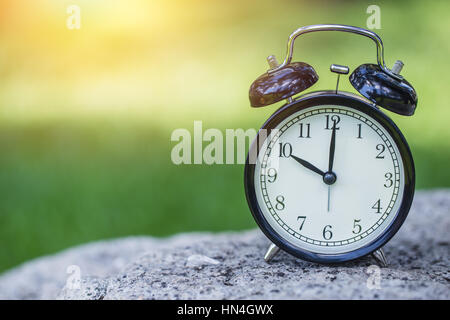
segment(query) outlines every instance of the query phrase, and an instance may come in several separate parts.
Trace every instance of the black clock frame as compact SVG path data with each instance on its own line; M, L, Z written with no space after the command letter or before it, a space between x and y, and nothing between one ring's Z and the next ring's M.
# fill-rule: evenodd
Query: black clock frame
M283 106L273 113L261 128L251 146L249 154L258 155L260 150L255 150L263 141L258 142L262 128L268 131L262 138L269 137L271 130L289 116L298 111L311 107L323 105L334 105L350 107L366 114L373 118L385 128L396 144L401 155L403 163L405 182L403 196L401 203L395 218L384 232L366 246L349 252L337 254L329 254L315 253L295 246L277 234L267 221L260 208L257 201L254 181L255 163L249 163L249 155L246 161L244 175L244 184L247 201L251 212L257 224L267 237L277 246L287 252L297 257L308 261L320 263L333 263L349 261L365 256L380 248L394 236L401 226L408 215L414 195L415 185L415 171L414 164L410 149L402 133L392 120L371 102L351 93L330 91L318 91L301 96L292 102Z

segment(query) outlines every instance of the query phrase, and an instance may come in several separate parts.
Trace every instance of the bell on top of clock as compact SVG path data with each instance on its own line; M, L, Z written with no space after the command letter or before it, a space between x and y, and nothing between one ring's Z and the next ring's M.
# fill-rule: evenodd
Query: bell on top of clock
M410 83L403 78L400 74L404 63L398 60L390 70L384 66L383 49L381 40L377 35L373 33L375 41L377 42L377 55L380 59L380 50L381 52L381 59L378 64L363 64L354 70L349 79L353 87L366 98L380 106L398 114L409 116L414 114L417 103L417 96L415 90ZM304 62L291 62L292 55L288 55L283 65L279 65L274 55L272 55L267 58L270 68L267 72L258 77L250 86L249 95L250 102L252 107L260 107L267 106L285 99L291 99L291 97L309 88L317 82L319 77L313 67ZM288 45L288 50L292 50L295 38L303 33L298 34L290 37ZM348 31L366 36L368 35L358 31L365 29ZM308 31L304 33L320 30L316 28L316 30ZM313 28L318 26L310 26L307 28ZM342 28L335 31L344 31ZM339 25L335 28L340 28Z
M300 62L293 62L278 70L272 73L264 73L253 82L250 88L249 98L252 107L261 107L269 105L291 97L307 89L317 82L318 76L313 67L306 63ZM271 68L276 68L278 64L274 56L269 56L267 59Z

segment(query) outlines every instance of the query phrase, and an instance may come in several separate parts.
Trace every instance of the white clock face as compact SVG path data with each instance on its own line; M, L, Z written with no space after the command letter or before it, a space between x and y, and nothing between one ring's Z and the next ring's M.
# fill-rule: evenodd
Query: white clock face
M403 197L404 187L404 170L401 155L393 139L382 125L365 113L343 106L327 105L308 108L297 112L282 121L265 141L261 147L255 167L254 182L257 201L263 215L277 234L293 245L301 249L316 253L327 254L338 254L353 251L369 244L384 232L396 217ZM334 155L330 156L334 148Z

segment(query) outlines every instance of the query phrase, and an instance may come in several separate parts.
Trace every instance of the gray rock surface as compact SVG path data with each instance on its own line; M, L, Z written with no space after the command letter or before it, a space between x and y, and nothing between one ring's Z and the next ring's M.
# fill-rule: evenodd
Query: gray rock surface
M108 241L95 242L70 249L54 255L33 260L3 274L0 278L0 298L7 299L236 299L444 299L450 299L449 245L450 241L450 190L418 191L410 214L400 231L384 248L390 264L388 268L379 269L370 257L353 262L337 265L324 266L303 261L284 253L278 254L270 264L265 263L262 257L269 243L259 230L215 234L207 233L187 233L163 239L147 237L133 237Z

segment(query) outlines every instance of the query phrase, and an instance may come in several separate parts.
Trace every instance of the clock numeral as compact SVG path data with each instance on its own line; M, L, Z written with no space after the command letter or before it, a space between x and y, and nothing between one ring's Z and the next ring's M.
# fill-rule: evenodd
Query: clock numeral
M357 139L362 139L361 133L362 131L362 124L358 124L358 134Z
M362 221L359 219L354 219L353 231L351 231L355 234L359 234L361 232L362 228L360 224L358 223Z
M325 129L331 129L335 126L336 126L336 130L339 130L339 126L338 128L337 125L340 121L341 120L339 116L338 115L334 115L330 117L330 115L326 115L326 125ZM333 124L330 128L330 119L332 123L333 121Z
M292 146L290 143L286 143L284 144L280 142L279 145L279 157L285 157L287 158L291 156L292 152Z
M377 215L378 214L382 212L380 211L384 208L381 207L381 201L379 198L377 202L376 200L376 202L372 207L372 209L376 210Z
M284 196L280 195L276 197L277 204L276 202L275 208L280 211L284 209L285 207L285 202L284 204L285 199Z
M332 226L330 225L326 225L323 230L323 237L325 240L329 240L331 239L333 235L332 230L331 232Z
M389 172L385 174L386 182L384 185L384 187L388 188L392 187L393 183L393 178L392 180L393 174Z
M297 221L302 220L302 221L299 227L299 230L302 230L304 224L306 219L306 216L298 216L297 219Z
M273 183L277 178L277 172L275 168L269 168L267 171L268 181L269 183Z
M299 124L300 128L300 131L299 138L311 138L310 135L310 123L305 124L305 125L302 123ZM304 133L304 127L306 127L306 133Z
M376 150L379 151L380 151L378 155L377 154L376 159L383 159L385 158L383 154L385 150L386 146L382 144L378 144L376 147Z

